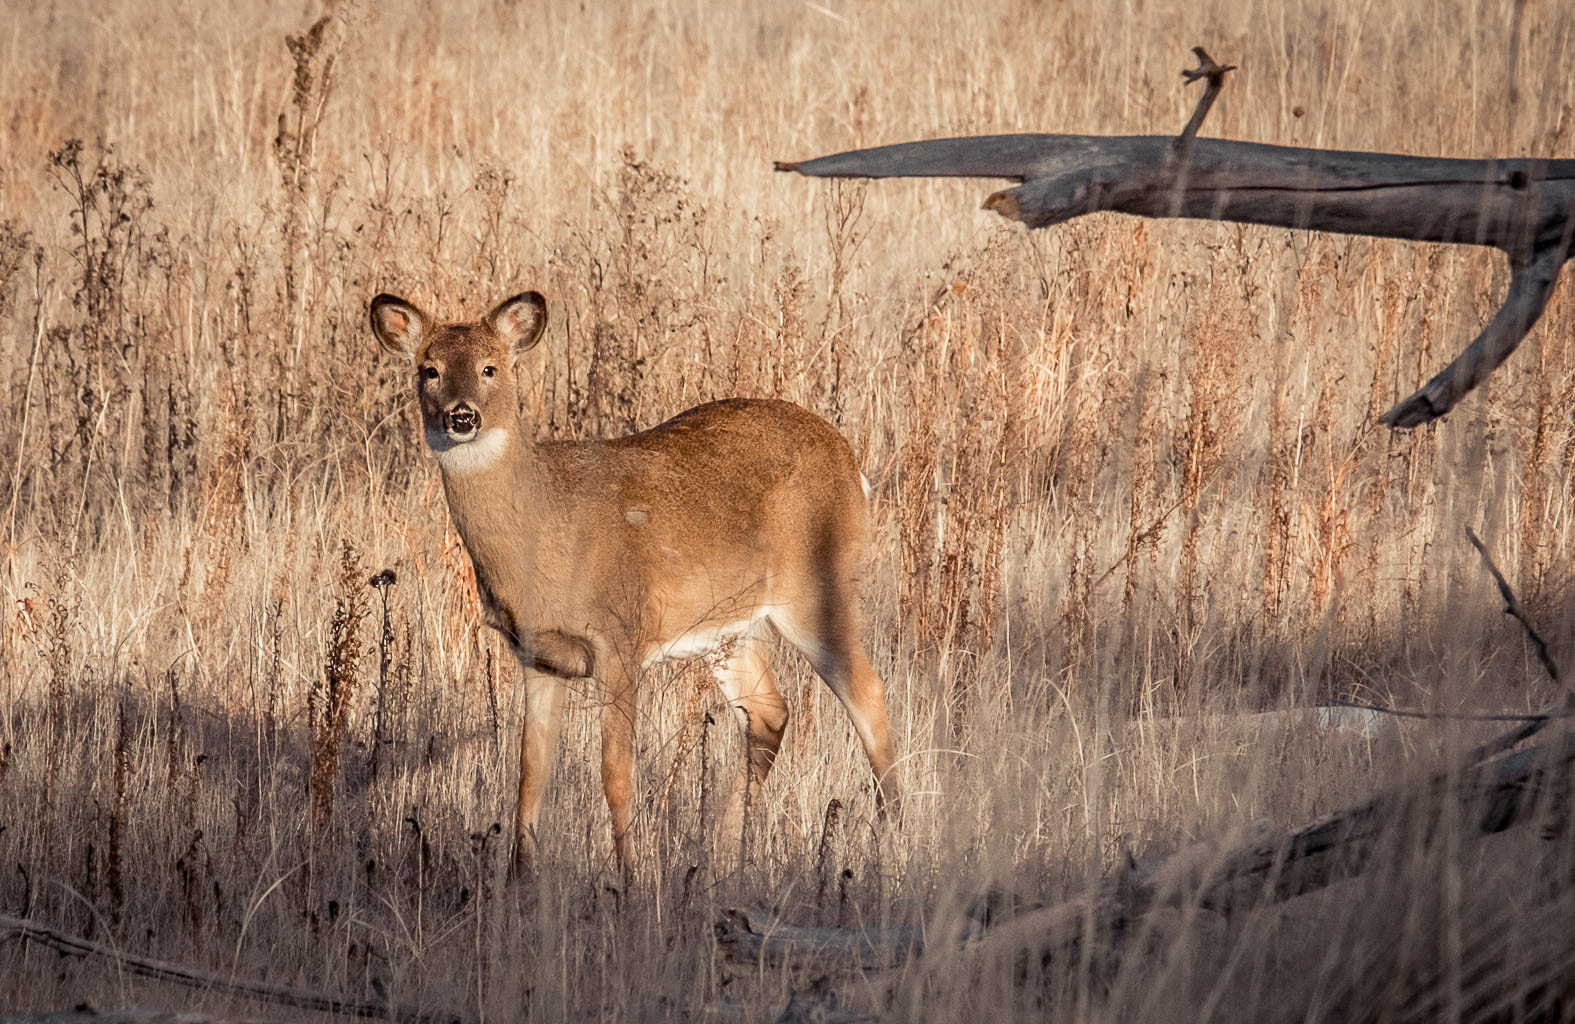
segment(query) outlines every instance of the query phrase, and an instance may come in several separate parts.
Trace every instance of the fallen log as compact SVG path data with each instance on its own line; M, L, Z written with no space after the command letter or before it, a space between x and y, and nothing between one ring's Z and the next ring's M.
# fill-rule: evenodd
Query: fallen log
M1434 842L1444 821L1458 823L1467 839L1497 834L1536 820L1547 824L1543 812L1559 812L1568 801L1570 782L1575 774L1575 733L1566 733L1545 744L1523 750L1489 763L1431 775L1416 786L1391 790L1287 836L1247 843L1226 854L1208 869L1210 877L1191 898L1207 909L1237 911L1294 898L1383 866L1382 854L1403 844L1423 847ZM1174 872L1161 864L1145 883L1150 893L1181 890Z
M6 1014L0 1014L0 1024L255 1024L255 1022L194 1012L133 1009L101 1009L85 1004L75 1008L53 1011Z
M309 1010L363 1017L373 1017L418 1024L465 1024L467 1018L457 1014L424 1011L380 999L368 1000L303 988L234 977L231 973L205 970L129 953L48 926L34 920L0 915L0 934L10 933L44 945L64 955L101 958L111 961L116 970L141 977ZM196 1024L172 1019L167 1024ZM111 1014L143 1011L103 1011Z
M827 927L796 925L783 921L774 911L760 907L725 909L715 929L717 943L731 959L771 965L780 965L809 951L817 956L832 957L849 967L865 969L885 968L923 954L924 938L921 929L906 927Z
M1201 65L1184 76L1209 79L1209 86L1182 135L1122 137L1051 134L996 135L919 141L850 151L807 160L776 162L775 169L816 177L977 177L1009 179L1021 184L989 195L983 206L1031 228L1050 227L1092 212L1107 211L1150 217L1182 217L1424 241L1492 246L1507 254L1512 277L1504 303L1478 337L1432 380L1380 417L1390 427L1413 427L1441 417L1511 354L1542 314L1571 250L1575 227L1575 159L1461 159L1303 148L1194 137L1227 72L1196 47Z
M797 1020L812 1006L846 1020L872 1019L870 974L910 962L922 970L929 954L945 950L943 971L955 972L961 963L985 964L1006 957L1024 965L1071 967L1090 957L1094 974L1107 976L1119 967L1129 942L1152 914L1205 913L1225 921L1236 915L1324 889L1344 880L1404 863L1404 857L1437 841L1445 821L1459 828L1463 839L1480 838L1539 821L1549 833L1567 831L1566 811L1575 777L1575 733L1567 732L1552 740L1489 762L1431 774L1416 783L1391 789L1294 832L1275 831L1259 825L1232 842L1199 844L1150 865L1129 864L1091 892L1059 904L1027 911L993 926L976 919L943 942L910 929L798 927L761 908L728 911L717 927L718 942L726 958L754 963L794 963L817 970L855 972L856 1000L840 999L835 985L798 999Z
M1562 710L1535 715L1441 716L1518 722L1515 728L1474 746L1456 766L1388 790L1290 834L1256 822L1241 835L1200 843L1146 866L1130 861L1092 892L1053 906L1035 905L1020 912L992 895L976 902L950 934L928 935L936 967L921 959L927 935L914 928L834 928L795 926L764 908L726 911L716 930L719 949L730 960L852 970L857 977L838 986L824 973L809 990L794 993L777 1024L861 1024L878 1020L895 995L897 967L916 961L919 986L927 974L977 970L992 962L1009 962L1018 981L1057 965L1063 974L1081 963L1091 977L1110 978L1133 952L1158 951L1179 930L1222 932L1231 916L1295 898L1384 867L1403 869L1407 858L1445 837L1471 841L1538 821L1544 839L1570 835L1570 798L1575 795L1575 731L1568 730L1541 745L1498 757L1570 715L1575 696L1567 687ZM1515 965L1509 985L1493 976L1496 953L1508 946L1516 915L1496 907L1463 941L1486 984L1473 986L1474 1020L1524 1014L1532 1007L1548 1008L1556 1019L1575 994L1567 979L1575 962L1575 947L1539 943L1537 954ZM1481 540L1467 527L1466 537L1481 556L1510 613L1536 644L1541 664L1554 684L1562 681L1556 664ZM1569 917L1568 900L1538 901L1532 915L1550 935ZM1337 712L1429 716L1367 706L1314 708L1320 729L1338 722ZM1423 1005L1433 997L1425 979L1404 1004ZM1345 993L1365 1007L1371 994ZM1246 717L1270 722L1288 713Z

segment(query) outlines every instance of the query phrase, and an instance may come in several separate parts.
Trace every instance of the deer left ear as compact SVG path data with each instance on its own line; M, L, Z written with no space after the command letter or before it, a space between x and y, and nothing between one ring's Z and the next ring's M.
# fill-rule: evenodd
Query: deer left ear
M548 318L546 301L542 295L534 291L529 291L510 298L501 303L486 316L485 323L516 352L526 352L539 342Z

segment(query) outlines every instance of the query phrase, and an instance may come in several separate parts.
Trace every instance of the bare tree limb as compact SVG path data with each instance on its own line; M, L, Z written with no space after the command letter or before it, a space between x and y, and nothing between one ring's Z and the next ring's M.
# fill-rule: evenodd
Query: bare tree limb
M817 177L912 177L949 176L1003 178L1021 183L988 196L984 207L1034 228L1049 227L1092 212L1109 211L1149 217L1184 217L1423 241L1494 246L1508 254L1513 276L1506 302L1479 337L1445 370L1381 418L1392 427L1411 427L1442 416L1512 352L1542 313L1570 250L1575 224L1575 160L1527 159L1471 160L1289 147L1193 137L1209 107L1202 101L1180 137L1123 137L1038 134L985 136L902 143L775 165L777 169ZM1225 71L1201 53L1202 67L1187 75L1210 80L1203 100L1210 102Z
M1179 216L1414 240L1495 246L1523 257L1539 248L1568 246L1565 227L1575 209L1575 160L1516 159L1478 160L1303 148L1199 138L1192 149L1191 174ZM1052 226L1092 212L1110 211L1165 218L1179 167L1173 137L1022 134L929 140L852 151L800 162L777 162L777 169L817 177L984 177L1012 179L1023 184L990 195L984 206L1034 228Z
M1483 331L1460 355L1421 389L1385 413L1379 420L1387 425L1404 428L1423 424L1441 416L1481 382L1511 354L1542 314L1556 284L1559 273L1569 254L1568 238L1560 243L1536 249L1529 260L1523 261L1511 256L1511 281L1504 303Z
M465 1019L461 1015L431 1013L376 1000L363 1000L307 989L232 977L224 973L203 970L127 953L47 926L32 920L0 915L0 933L11 933L45 945L63 954L82 957L95 956L110 960L118 970L143 977L316 1011L387 1019L415 1024L451 1024Z
M1552 659L1547 643L1536 630L1525 613L1508 582L1497 567L1483 543L1468 524L1464 529L1468 540L1477 551L1495 582L1505 603L1505 612L1517 620L1533 643L1542 667L1555 684L1562 685L1557 665ZM1575 698L1575 693L1566 695Z
M1199 61L1197 69L1183 70L1182 76L1188 83L1205 78L1208 83L1196 106L1192 115L1175 142L1177 154L1185 159L1191 143L1223 86L1225 73L1238 69L1233 65L1223 66L1214 61L1200 45L1192 48Z
M1236 67L1218 65L1200 45L1192 50L1199 60L1198 68L1182 71L1182 77L1189 83L1201 78L1207 80L1207 84L1181 134L1173 141L1172 148L1179 168L1172 194L1171 217L1180 216L1187 185L1191 153L1197 133L1223 86L1225 74Z

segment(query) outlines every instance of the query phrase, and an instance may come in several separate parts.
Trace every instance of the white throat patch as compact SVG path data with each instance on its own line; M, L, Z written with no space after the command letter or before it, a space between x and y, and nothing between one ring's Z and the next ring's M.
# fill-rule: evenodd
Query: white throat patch
M511 436L507 429L500 427L491 427L481 430L472 441L456 444L443 431L426 431L426 439L444 473L466 475L487 470L495 466L510 446Z

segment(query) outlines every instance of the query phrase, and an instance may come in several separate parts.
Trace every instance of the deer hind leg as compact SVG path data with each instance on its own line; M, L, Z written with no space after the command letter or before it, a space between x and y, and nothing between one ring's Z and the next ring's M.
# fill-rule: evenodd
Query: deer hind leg
M893 771L895 756L887 717L884 684L872 667L858 634L857 591L851 582L827 580L813 601L802 603L773 615L771 620L783 637L809 660L816 672L843 704L860 739L877 782L877 806L882 814L897 804L899 793Z
M730 838L741 832L744 812L752 785L756 790L766 779L778 754L789 719L788 707L778 690L759 640L744 637L722 664L713 669L713 674L745 737L746 753L722 818L721 834Z
M559 730L566 687L562 679L528 669L525 674L526 705L520 745L520 769L516 813L516 826L513 858L516 871L527 869L536 850L536 826Z

